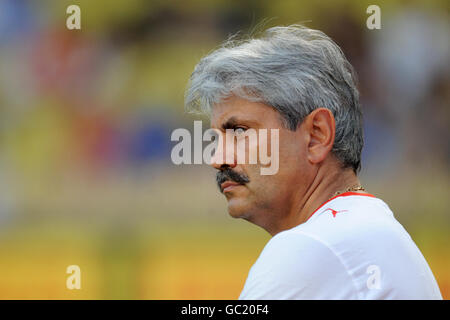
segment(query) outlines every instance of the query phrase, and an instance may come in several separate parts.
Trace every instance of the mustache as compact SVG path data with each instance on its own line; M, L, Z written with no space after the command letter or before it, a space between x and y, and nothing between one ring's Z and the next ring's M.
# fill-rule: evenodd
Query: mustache
M243 185L249 182L250 180L248 176L244 174L242 174L232 170L231 168L225 168L225 169L218 171L216 175L216 180L220 191L222 192L221 188L221 184L227 181L232 181Z

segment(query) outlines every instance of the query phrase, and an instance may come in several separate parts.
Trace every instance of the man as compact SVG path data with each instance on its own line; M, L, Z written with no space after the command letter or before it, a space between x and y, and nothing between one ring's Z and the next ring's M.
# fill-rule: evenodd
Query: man
M205 111L211 115L211 127L217 131L219 140L235 139L249 130L278 129L279 170L274 175L261 175L259 168L268 164L237 163L234 144L230 149L224 142L211 159L213 167L218 170L217 179L220 189L227 199L229 212L232 217L243 218L265 229L273 236L250 271L239 299L442 299L438 286L426 261L408 234L394 217L388 206L381 200L366 192L358 180L357 173L360 169L363 138L359 97L352 68L337 45L322 32L297 25L270 28L259 38L238 41L232 40L202 59L193 72L186 95L186 104L189 109ZM256 145L248 145L245 149L246 154L263 147L260 142ZM226 129L232 129L233 135L227 134Z

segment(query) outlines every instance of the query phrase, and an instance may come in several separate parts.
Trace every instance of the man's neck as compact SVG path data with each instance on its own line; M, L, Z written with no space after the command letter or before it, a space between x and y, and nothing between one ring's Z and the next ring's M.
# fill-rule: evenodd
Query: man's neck
M269 232L272 236L284 230L287 230L307 221L310 216L324 203L331 198L338 192L342 192L349 188L360 184L358 177L356 175L352 169L337 169L333 170L319 170L309 187L302 195L297 195L299 199L294 199L293 205L289 213L281 224L277 226L277 230L270 230Z

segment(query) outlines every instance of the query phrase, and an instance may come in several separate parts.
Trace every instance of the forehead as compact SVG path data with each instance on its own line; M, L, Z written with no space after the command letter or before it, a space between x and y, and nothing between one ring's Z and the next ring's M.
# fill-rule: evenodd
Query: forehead
M263 103L250 101L237 97L230 97L217 104L212 108L211 117L211 128L221 129L224 124L230 121L239 123L242 122L259 127L280 127L282 123L280 115L275 109Z

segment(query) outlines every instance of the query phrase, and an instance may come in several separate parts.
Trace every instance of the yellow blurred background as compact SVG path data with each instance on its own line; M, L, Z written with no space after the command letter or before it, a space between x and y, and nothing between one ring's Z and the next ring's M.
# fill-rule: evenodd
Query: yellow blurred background
M366 26L368 1L246 1L203 0L183 1L106 0L94 1L61 1L1 0L0 5L0 299L234 299L238 297L249 270L270 236L257 227L228 216L225 200L216 187L214 170L204 165L175 166L170 159L170 134L176 127L191 129L198 118L183 112L183 93L189 77L199 59L237 31L249 32L262 27L300 23L323 30L340 45L359 75L365 127L365 144L361 180L368 191L384 200L409 232L429 263L445 299L450 298L450 196L449 100L450 96L448 17L447 1L376 1L381 9L382 29L369 31ZM68 30L66 8L73 3L81 7L81 30ZM70 264L81 267L81 290L68 290L66 269Z

